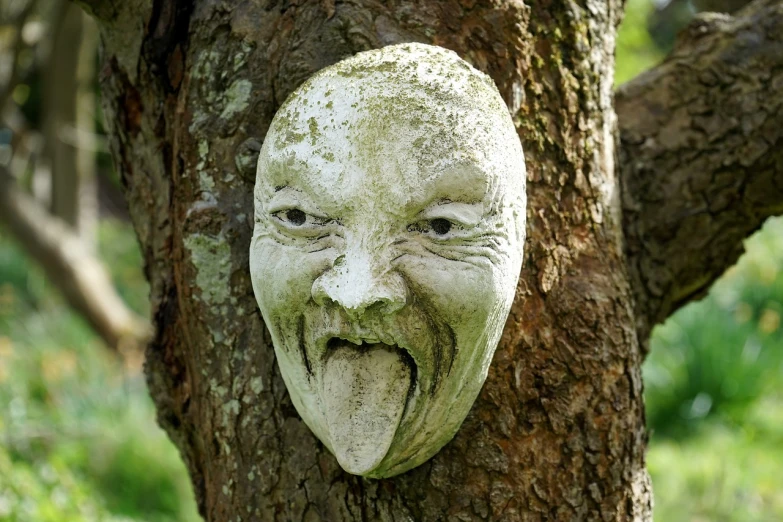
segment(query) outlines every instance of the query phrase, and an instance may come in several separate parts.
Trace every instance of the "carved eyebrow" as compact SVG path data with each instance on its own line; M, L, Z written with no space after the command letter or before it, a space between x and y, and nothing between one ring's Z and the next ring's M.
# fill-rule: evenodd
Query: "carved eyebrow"
M419 213L419 219L436 219L441 218L460 223L466 226L474 226L480 223L485 214L483 202L470 203L441 201L429 206Z
M483 202L487 195L487 191L491 189L492 181L490 175L482 169L480 165L470 161L461 161L447 164L435 170L426 182L434 193L440 195L440 204L447 202L463 202L470 204Z
M275 192L267 202L267 212L275 212L299 206L307 202L307 197L301 192L289 186L281 186L279 187L275 187Z
M311 198L304 192L289 186L283 186L275 189L275 193L268 201L266 207L266 212L270 213L274 213L294 208L298 208L303 211L317 218L328 219Z

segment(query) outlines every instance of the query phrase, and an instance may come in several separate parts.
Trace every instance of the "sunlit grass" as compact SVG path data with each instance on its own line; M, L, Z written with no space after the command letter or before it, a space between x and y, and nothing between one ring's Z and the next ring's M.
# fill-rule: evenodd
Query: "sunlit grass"
M653 478L655 497L654 520L662 522L693 521L769 522L783 519L783 407L783 396L771 396L755 404L743 425L733 425L711 419L703 422L695 434L683 440L671 439L653 439L648 452L648 467Z

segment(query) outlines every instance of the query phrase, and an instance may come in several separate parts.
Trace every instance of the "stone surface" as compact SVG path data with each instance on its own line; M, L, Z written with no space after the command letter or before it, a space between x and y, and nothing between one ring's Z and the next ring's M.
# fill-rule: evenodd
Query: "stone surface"
M259 157L255 193L255 227L250 249L250 267L254 291L274 344L280 369L294 404L303 419L347 471L371 477L390 477L423 463L452 438L469 411L485 379L515 293L525 236L525 168L522 148L507 109L492 81L448 50L421 44L405 44L359 54L320 71L293 93L274 117Z

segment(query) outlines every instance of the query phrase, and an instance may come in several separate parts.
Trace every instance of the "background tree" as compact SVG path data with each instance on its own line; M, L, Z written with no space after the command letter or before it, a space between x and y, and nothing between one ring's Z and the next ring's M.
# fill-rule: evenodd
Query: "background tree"
M612 105L613 36L620 16L621 2L524 4L513 2L488 5L469 2L379 3L171 2L93 2L83 2L100 23L104 45L103 96L112 131L112 144L146 262L158 332L148 352L148 377L161 421L186 458L202 512L209 520L327 520L648 519L651 499L643 458L645 444L640 365L650 327L700 292L737 257L743 236L781 208L780 62L781 8L774 1L759 2L736 18L708 17L697 20L667 63L626 89L618 106L623 135L618 174L615 170L615 117ZM368 481L345 475L297 417L288 400L250 290L247 263L254 159L272 115L288 93L316 70L360 50L413 39L451 48L495 79L517 123L529 164L529 247L515 305L482 395L457 437L430 463L391 481ZM649 117L625 120L623 106Z
M104 339L107 345L126 353L138 351L148 337L147 322L128 309L116 292L102 263L93 253L98 205L96 170L95 99L94 73L98 36L94 22L75 5L64 0L43 3L36 0L17 0L3 5L0 11L0 60L8 72L0 77L0 110L2 137L11 136L10 143L0 143L6 154L0 160L0 219L23 246L43 267L49 278L59 288L66 299ZM31 97L32 83L41 99L42 111L34 104L24 103ZM1 45L5 39L13 40L13 45ZM36 76L42 77L41 81L29 81Z
M97 190L94 133L95 110L96 106L93 85L97 39L97 30L93 21L76 6L68 2L57 2L53 16L56 21L47 63L44 69L44 133L45 153L51 172L51 210L53 215L59 217L81 236L85 245L92 247L95 240L95 222L97 218Z

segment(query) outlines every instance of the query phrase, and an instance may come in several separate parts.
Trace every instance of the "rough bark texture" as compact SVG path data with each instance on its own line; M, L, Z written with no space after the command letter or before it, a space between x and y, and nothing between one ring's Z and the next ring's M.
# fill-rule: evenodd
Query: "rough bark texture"
M682 35L674 51L663 64L629 83L617 92L616 105L621 131L620 175L623 187L623 216L630 271L634 283L640 339L646 339L652 326L663 321L680 306L703 295L714 280L733 264L743 251L742 240L762 225L766 218L783 212L783 5L779 1L765 0L753 3L735 18L714 14L700 15Z
M713 18L684 41L682 50L652 75L663 96L642 80L621 94L620 113L639 119L624 126L623 206L614 166L613 45L621 1L515 1L431 0L424 2L211 0L183 1L81 1L101 22L104 47L103 95L114 149L151 284L157 335L147 354L147 374L160 421L182 452L192 476L201 513L211 521L486 520L649 520L652 496L644 466L645 433L641 392L639 336L681 303L695 296L736 256L741 239L767 215L780 210L780 129L771 124L780 106L763 102L780 88L780 70L760 48L779 45L779 9L767 1L768 13L748 23ZM404 41L421 41L449 47L495 79L512 112L528 159L529 225L526 259L515 303L483 392L456 438L427 464L392 480L366 480L344 474L297 416L289 401L250 287L247 264L255 158L275 110L295 87L318 69L357 51Z

